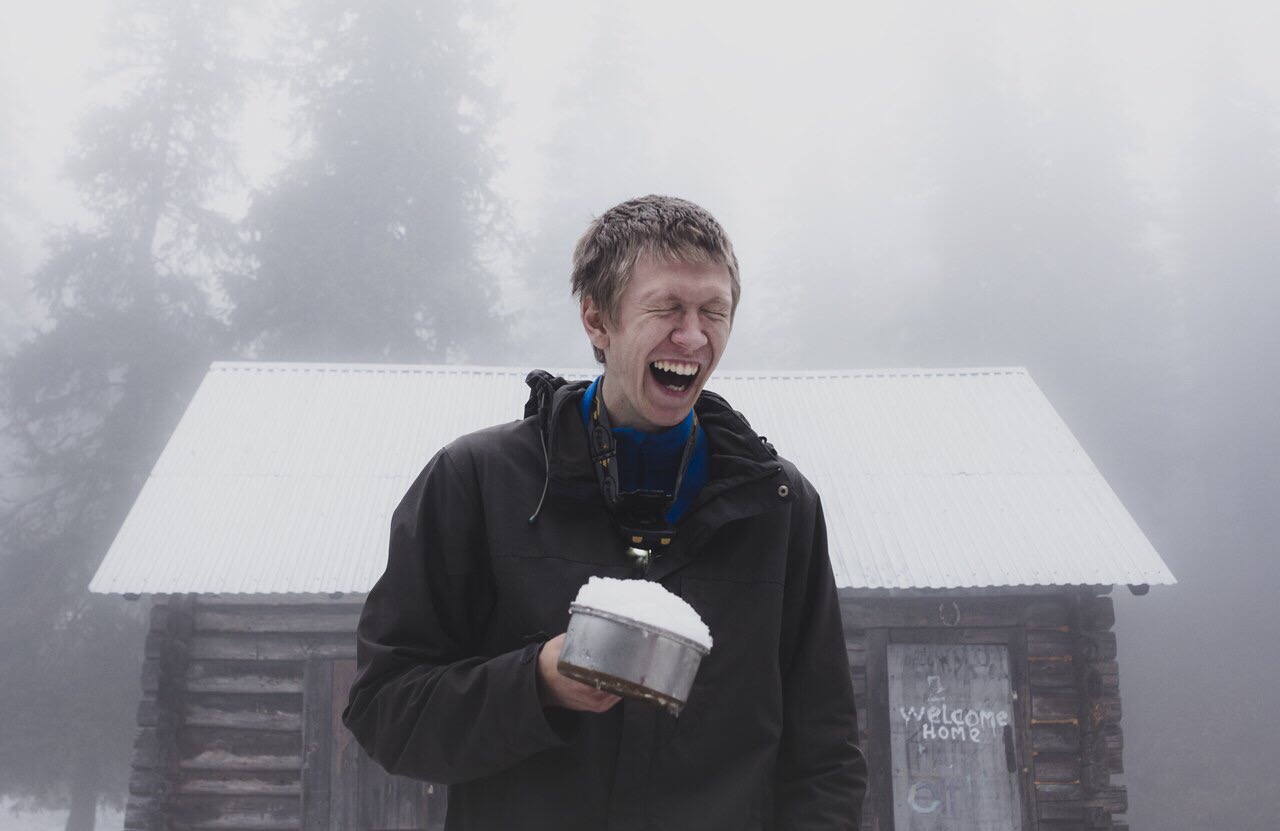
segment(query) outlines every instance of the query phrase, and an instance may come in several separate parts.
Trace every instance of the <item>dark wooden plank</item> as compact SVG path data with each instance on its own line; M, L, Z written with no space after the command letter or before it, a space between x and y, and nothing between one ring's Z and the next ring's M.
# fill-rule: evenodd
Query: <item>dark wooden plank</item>
M356 661L343 659L331 662L330 688L329 696L333 704L328 711L330 740L330 813L329 828L335 830L359 827L360 761L361 750L354 737L341 721L341 707L336 705L346 700L356 672Z
M1034 759L1033 754L1031 703L1031 692L1027 670L1029 655L1027 646L1028 630L1010 631L1008 645L1013 678L1016 708L1016 717L1014 722L1016 759L1018 767L1022 814L1022 828L1027 831L1035 828L1035 813L1036 803L1030 759Z
M868 790L863 812L869 816L869 827L875 831L894 831L893 816L892 782L888 714L888 690L886 672L886 658L888 631L884 629L868 629L866 635L866 644L868 656L866 665L869 696L869 705L866 711L866 730L869 738L864 748L867 754L868 768Z
M302 779L303 789L303 831L330 831L331 801L331 757L333 738L331 731L332 703L332 662L315 660L305 663L304 722L304 743Z

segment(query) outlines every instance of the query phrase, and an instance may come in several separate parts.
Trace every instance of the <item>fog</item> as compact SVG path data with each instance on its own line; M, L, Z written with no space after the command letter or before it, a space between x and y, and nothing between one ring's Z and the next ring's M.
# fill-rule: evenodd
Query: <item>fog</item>
M571 245L592 217L622 199L651 192L686 196L713 211L734 238L744 289L724 369L1026 366L1180 581L1139 597L1116 587L1129 825L1135 828L1273 828L1271 772L1280 760L1280 727L1264 713L1265 691L1280 681L1280 648L1268 614L1280 565L1277 511L1280 438L1274 429L1280 336L1271 320L1280 302L1280 6L1272 3L1015 3L758 4L666 1L615 5L583 1L469 6L462 27L475 46L477 133L483 141L493 236L481 238L479 262L492 280L501 335L439 349L446 359L522 365L588 366L592 358L567 293ZM84 147L80 124L94 109L128 97L130 75L111 72L107 39L120 10L105 2L54 0L6 10L0 93L0 344L9 355L49 327L58 310L32 288L60 228L92 225L98 215L68 163ZM306 90L255 67L279 64L297 5L239 5L227 22L247 71L227 136L236 163L203 192L204 204L228 222L275 228L265 194L280 193L313 141L299 126ZM218 317L234 320L235 267L222 263L198 279ZM240 354L270 356L270 341L245 341ZM87 541L95 566L114 532ZM25 478L6 471L7 491L23 492Z

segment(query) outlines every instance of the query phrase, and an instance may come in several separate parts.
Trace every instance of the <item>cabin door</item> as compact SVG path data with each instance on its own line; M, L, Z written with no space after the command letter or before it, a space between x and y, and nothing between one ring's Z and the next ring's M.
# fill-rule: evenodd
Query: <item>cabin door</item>
M885 648L888 707L888 729L893 826L896 831L1032 831L1024 820L1023 775L1020 770L1020 709L1008 643L971 643L949 638L952 642L929 641L918 629L902 639L891 636Z
M365 753L342 723L341 714L346 704L350 685L355 675L355 659L313 659L307 663L306 671L303 794L304 831L437 831L443 827L447 798L445 787L386 773Z

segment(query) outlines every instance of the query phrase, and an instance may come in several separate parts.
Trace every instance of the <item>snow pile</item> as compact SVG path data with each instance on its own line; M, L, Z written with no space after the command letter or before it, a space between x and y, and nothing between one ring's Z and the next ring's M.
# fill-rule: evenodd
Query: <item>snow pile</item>
M702 645L709 650L713 641L705 623L689 604L657 583L640 579L623 579L592 577L580 590L574 602L579 605L629 618L683 637Z

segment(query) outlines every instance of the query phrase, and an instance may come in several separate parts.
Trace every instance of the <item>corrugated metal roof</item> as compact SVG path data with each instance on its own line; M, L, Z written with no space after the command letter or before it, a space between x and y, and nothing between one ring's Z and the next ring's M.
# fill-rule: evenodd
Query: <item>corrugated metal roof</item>
M941 588L1034 585L1169 584L1175 579L1024 369L953 369L848 372L720 373L707 386L722 394L811 479L823 497L836 582L852 588ZM519 417L527 394L523 370L506 368L246 363L213 364L89 587L99 593L326 593L367 591L384 569L390 513L423 465L439 447L465 432Z

